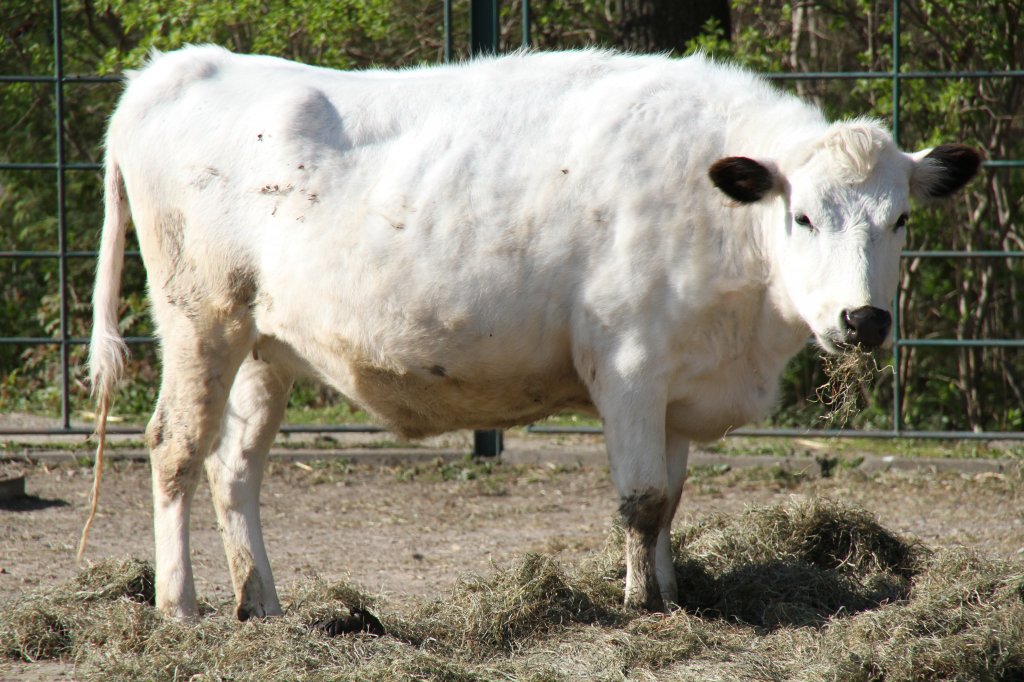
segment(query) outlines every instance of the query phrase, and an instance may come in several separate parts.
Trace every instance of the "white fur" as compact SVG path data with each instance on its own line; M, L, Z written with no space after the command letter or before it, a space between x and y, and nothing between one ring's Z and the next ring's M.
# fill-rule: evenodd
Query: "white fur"
M665 599L672 596L667 535L684 473L687 441L713 439L761 414L773 403L780 370L811 333L831 349L845 310L868 305L889 309L904 234L891 228L908 206L912 158L897 150L880 126L867 120L829 125L816 108L776 91L751 74L698 57L680 60L597 51L525 54L432 68L344 73L263 57L234 55L215 47L192 47L159 56L133 76L108 130L107 210L97 283L91 372L104 397L120 371L121 349L114 313L126 215L119 173L130 199L164 351L164 381L157 415L150 427L157 504L158 602L164 610L186 616L195 611L187 546L193 460L207 457L242 616L280 612L257 520L259 474L293 377L306 373L330 383L397 431L414 437L453 429L523 424L563 409L589 410L603 417L615 484L624 501L644 491L666 498L655 555ZM707 169L719 158L737 155L756 159L778 172L777 191L755 204L736 206L710 183ZM815 234L792 223L795 211L814 219ZM251 301L238 298L251 283Z

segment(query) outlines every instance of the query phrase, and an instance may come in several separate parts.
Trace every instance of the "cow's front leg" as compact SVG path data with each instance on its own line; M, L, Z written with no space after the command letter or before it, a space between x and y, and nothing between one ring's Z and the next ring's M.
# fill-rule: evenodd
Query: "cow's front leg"
M668 499L660 525L656 550L656 571L662 596L667 605L677 605L679 601L677 582L671 546L671 526L678 507L686 477L689 447L689 441L669 428L666 434L666 459L668 490Z
M231 391L221 436L215 450L206 461L206 468L235 593L237 618L244 621L250 618L281 615L281 608L263 538L260 518L259 495L268 453L276 435L285 410L292 381L281 369L266 361L249 358L241 366Z
M629 607L657 611L665 611L666 606L658 579L656 567L656 548L661 518L667 505L667 499L663 491L651 486L641 488L626 486L631 491L623 495L621 486L619 511L625 528L625 546L626 568L625 605Z
M624 385L618 399L606 401L610 404L604 413L605 435L613 481L619 496L619 511L625 532L626 584L625 605L657 612L665 610L664 590L660 587L656 560L659 535L666 517L672 511L665 454L665 403L642 382Z

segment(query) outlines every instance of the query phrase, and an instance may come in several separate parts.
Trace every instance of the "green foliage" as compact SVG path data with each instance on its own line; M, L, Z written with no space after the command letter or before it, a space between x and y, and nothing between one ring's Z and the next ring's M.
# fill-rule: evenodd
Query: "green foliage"
M370 415L347 402L334 389L311 382L303 381L297 383L291 392L285 419L286 423L298 425L321 423L322 424L366 424L372 421Z
M389 0L345 0L327 3L308 0L269 3L257 0L239 0L235 2L215 2L191 0L153 0L146 2L131 0L116 0L99 4L98 11L117 18L132 47L127 50L107 50L101 65L112 71L141 64L152 49L170 50L192 43L217 43L237 51L272 54L338 68L350 68L364 64L367 58L348 46L387 40L394 3Z
M117 75L142 64L151 49L171 50L187 43L217 43L239 51L268 53L341 69L440 62L444 53L443 8L405 0L342 0L335 2L257 0L76 0L63 3L64 73ZM864 0L847 3L732 0L729 31L712 19L688 47L762 71L892 71L894 61L891 4ZM1024 363L1019 349L902 349L896 369L904 397L901 416L906 428L1024 429ZM1023 327L1024 259L915 259L907 261L899 302L900 336L907 338L1019 338ZM901 144L908 149L955 141L978 145L993 159L1024 159L1024 79L901 79L899 118ZM899 57L904 70L1021 69L1024 64L1023 0L903 0ZM914 211L910 233L912 249L1024 249L1024 173L1019 169L988 169L958 199ZM59 267L54 258L0 259L0 327L4 335L60 336ZM52 170L0 171L0 249L54 251L58 245L57 188ZM554 0L532 6L532 42L540 49L625 44L629 4L599 0ZM0 120L11 133L0 139L0 162L52 162L56 157L54 86L48 83L0 83ZM0 345L0 409L52 414L59 412L61 365L56 345ZM49 75L54 70L51 5L30 0L7 0L3 6L0 74ZM100 163L104 124L118 97L117 85L69 83L64 88L65 157L71 163ZM870 115L891 120L894 88L888 79L785 81L781 85L818 102L831 117ZM93 170L70 170L65 173L67 249L95 250L101 219L101 175ZM811 426L823 409L812 398L825 379L815 353L808 350L787 368L776 424ZM114 409L137 420L150 411L159 374L157 352L150 346L135 346L130 375ZM93 259L73 258L67 267L68 336L88 337ZM145 272L136 258L126 266L121 309L122 333L143 337L153 334L145 303ZM861 388L863 409L849 427L891 427L893 381L881 375ZM332 421L365 420L335 396L303 389L292 403L288 419L304 422L327 413ZM86 346L74 345L70 356L72 405L76 418L88 418L91 409L83 368ZM501 3L501 50L514 49L522 43L520 1ZM468 0L456 0L452 14L455 58L467 55Z

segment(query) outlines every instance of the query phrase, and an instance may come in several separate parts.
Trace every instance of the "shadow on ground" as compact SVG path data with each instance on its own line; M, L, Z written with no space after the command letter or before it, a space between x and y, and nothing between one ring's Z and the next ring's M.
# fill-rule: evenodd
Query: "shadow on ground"
M67 507L71 504L62 499L47 499L29 495L18 497L19 498L0 500L0 511L19 512L27 512L43 510L58 507Z

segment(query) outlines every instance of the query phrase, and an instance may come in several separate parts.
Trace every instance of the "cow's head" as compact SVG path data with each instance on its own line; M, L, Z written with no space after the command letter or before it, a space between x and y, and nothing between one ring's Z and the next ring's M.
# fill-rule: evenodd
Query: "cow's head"
M924 201L946 197L960 189L977 171L982 157L973 149L960 145L943 145L911 155L896 148L889 134L874 122L857 121L833 125L826 134L788 157L771 160L730 157L717 161L708 171L715 186L739 204L765 203L766 249L773 275L784 293L786 304L808 324L821 346L832 353L850 344L876 348L889 342L892 321L891 308L898 281L899 256L906 237L911 197Z

